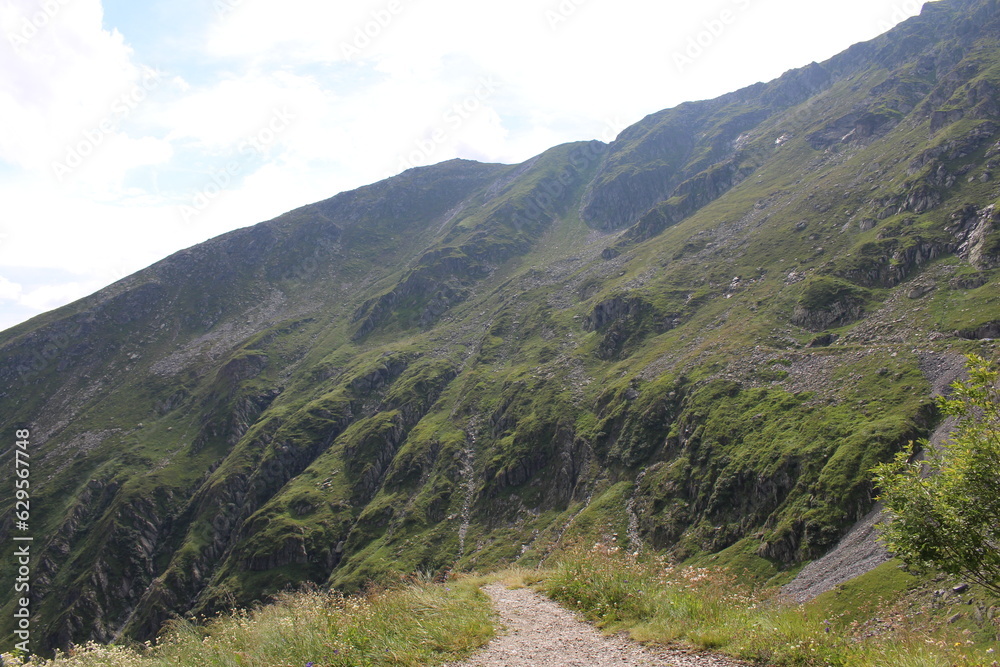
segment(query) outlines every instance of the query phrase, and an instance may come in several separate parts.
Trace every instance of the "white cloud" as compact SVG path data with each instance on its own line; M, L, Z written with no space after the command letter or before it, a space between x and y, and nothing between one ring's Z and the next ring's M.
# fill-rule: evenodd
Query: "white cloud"
M836 4L806 4L783 0L716 0L706 3L651 3L646 0L511 0L501 4L446 0L366 0L348 3L313 0L212 0L207 24L160 0L134 12L163 13L141 33L118 32L114 10L106 20L100 0L52 0L52 16L38 16L38 1L9 0L0 7L0 116L6 123L0 138L0 198L5 204L0 262L6 273L0 295L15 295L21 307L47 308L113 281L181 248L418 165L459 157L516 163L564 141L608 138L645 115L690 99L714 96L833 54L918 10L912 0L845 0ZM724 15L732 15L690 69L679 72L673 55ZM20 279L16 267L70 271L79 277L46 284ZM82 158L67 174L53 168L74 160ZM179 211L200 202L196 215L185 218ZM143 59L155 53L162 70Z
M0 183L0 201L4 202L4 231L6 238L0 246L0 266L37 269L51 267L61 273L68 272L79 275L107 278L108 282L144 267L163 256L164 240L161 230L167 229L168 214L157 207L134 207L125 202L110 202L94 199L90 193L76 193L63 189L54 194L47 182L23 178ZM16 282L24 282L12 276Z
M34 34L24 28L24 22L39 13L39 3L28 0L13 0L0 17L0 30L7 38L0 41L0 50L6 63L0 70L0 114L7 128L0 135L0 160L34 171L48 170L52 161L62 159L71 146L86 139L85 131L98 129L103 121L115 122L115 104L141 80L142 70L131 61L131 52L120 33L105 31L102 26L103 13L100 0L74 0L56 4L60 9Z
M71 282L44 286L23 294L19 299L20 304L40 313L66 304L89 295L102 286L102 282L97 279L85 282Z
M154 137L133 138L121 133L113 133L102 138L99 145L81 142L78 146L93 146L93 154L73 160L74 153L53 165L53 177L59 182L65 195L72 193L96 201L115 201L130 194L124 182L130 171L139 167L165 164L173 155L173 148L168 142Z
M0 276L0 300L7 300L16 302L20 299L23 289L21 285L13 282L2 276Z

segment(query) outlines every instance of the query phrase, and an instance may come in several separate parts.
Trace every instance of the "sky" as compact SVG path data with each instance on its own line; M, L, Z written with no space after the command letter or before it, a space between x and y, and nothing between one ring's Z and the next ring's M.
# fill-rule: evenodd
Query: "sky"
M503 3L447 0L0 0L0 330L80 298L184 248L414 167L460 158L516 164L562 142L612 138L648 114L691 100L712 98L832 56L855 43L871 39L921 10L917 0L699 0L507 0Z

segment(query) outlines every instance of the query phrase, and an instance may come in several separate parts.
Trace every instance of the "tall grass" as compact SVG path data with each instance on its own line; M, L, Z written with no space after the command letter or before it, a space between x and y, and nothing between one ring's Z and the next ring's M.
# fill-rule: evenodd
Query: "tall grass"
M823 618L813 610L778 599L774 591L762 592L741 584L725 570L673 566L657 558L640 560L615 550L598 547L593 550L571 552L542 577L542 586L548 595L584 613L589 619L612 631L628 630L636 640L663 644L682 643L705 649L715 649L734 656L771 665L869 667L890 665L904 667L994 666L995 644L976 644L964 635L932 635L915 624L896 624L891 631L872 632L870 628Z
M344 597L333 592L309 591L281 595L274 603L253 610L218 616L199 624L179 620L170 625L157 644L134 647L87 645L43 663L47 667L304 667L308 662L320 667L431 665L462 657L487 642L493 635L490 603L473 582L455 582L445 585L416 584L401 589L376 592L360 597ZM3 655L3 665L22 664L10 656Z

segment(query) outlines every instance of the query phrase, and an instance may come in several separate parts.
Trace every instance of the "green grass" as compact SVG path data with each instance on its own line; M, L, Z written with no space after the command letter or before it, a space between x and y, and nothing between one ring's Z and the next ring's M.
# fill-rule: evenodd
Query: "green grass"
M960 666L988 665L999 648L995 627L984 621L978 631L942 619L953 610L929 603L928 583L901 572L894 562L807 605L797 605L777 595L778 589L755 586L730 569L673 565L658 557L640 559L621 553L617 548L598 544L592 550L569 553L550 569L535 576L544 592L611 632L627 631L640 642L685 646L721 652L768 665L871 667L879 665Z
M492 613L486 596L477 589L476 581L467 579L443 584L417 583L394 589L370 592L353 598L316 590L280 594L273 604L195 622L175 619L156 644L105 646L91 643L41 664L50 667L300 667L310 662L319 667L432 665L464 657L487 642L493 636ZM22 664L6 653L2 658L3 665Z
M315 589L281 593L269 604L201 619L174 619L155 643L111 645L87 644L39 664L52 667L299 667L311 663L318 667L434 665L461 659L486 644L495 632L488 598L478 589L488 579L513 587L533 586L580 613L607 632L625 632L641 643L717 652L767 665L857 667L896 665L919 667L973 667L991 664L1000 643L991 620L954 619L954 611L997 603L978 588L959 595L941 595L941 582L904 573L893 561L842 585L801 606L780 597L778 589L760 584L759 572L738 572L735 561L725 568L677 565L658 555L636 556L624 553L613 540L565 552L548 568L515 568L484 577L461 577L430 584L427 576L414 575L399 584L350 597ZM27 664L6 653L0 659L4 665Z

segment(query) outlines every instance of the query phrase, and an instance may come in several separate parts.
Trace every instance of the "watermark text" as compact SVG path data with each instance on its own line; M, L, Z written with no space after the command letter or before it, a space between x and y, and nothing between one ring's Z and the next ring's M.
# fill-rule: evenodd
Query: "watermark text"
M237 149L243 160L231 160L223 167L212 172L209 176L209 180L195 193L190 202L179 207L180 217L187 224L203 212L233 184L236 177L242 173L246 163L255 158L264 155L271 145L278 139L279 135L290 127L296 116L286 108L273 109L270 119L260 129L244 138L239 142Z
M399 158L398 171L403 171L414 167L428 165L437 151L443 145L474 115L481 110L487 101L500 89L502 84L492 76L484 76L479 79L477 87L470 95L455 103L443 113L440 124L425 133L424 137L415 141L412 150Z
M16 51L26 46L28 42L48 27L51 22L59 12L71 0L45 0L37 10L29 17L21 16L17 31L8 33L7 38Z
M116 98L111 104L110 113L94 127L84 131L80 139L68 146L63 160L52 162L52 170L58 181L62 182L65 178L85 163L88 158L97 152L106 139L114 134L117 126L134 112L136 108L146 100L148 96L160 83L160 73L151 70L144 73L142 80L130 90Z
M731 0L731 5L723 9L714 17L703 21L701 29L689 36L685 46L681 49L675 50L673 54L673 61L678 73L682 73L708 51L723 37L730 27L737 22L740 13L749 9L753 0Z
M31 543L33 538L29 535L30 521L30 431L26 429L16 430L16 438L14 450L14 481L15 493L14 522L14 555L16 572L13 589L15 593L13 614L16 624L14 632L16 640L15 649L23 656L30 655L31 618L30 609L31 567Z
M546 10L545 17L551 30L554 31L558 29L565 23L569 21L584 4L586 4L587 0L562 0L556 5Z
M394 21L405 9L403 0L391 0L382 8L372 11L368 20L362 25L357 25L350 40L341 41L341 54L348 60L359 57L370 46L389 28Z

